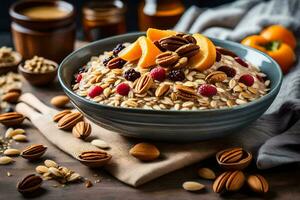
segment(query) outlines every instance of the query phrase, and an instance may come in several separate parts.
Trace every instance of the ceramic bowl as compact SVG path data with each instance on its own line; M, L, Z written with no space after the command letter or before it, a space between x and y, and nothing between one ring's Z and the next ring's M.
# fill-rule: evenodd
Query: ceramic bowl
M162 141L185 142L204 140L211 139L224 136L226 134L235 132L249 124L260 117L269 107L278 93L282 82L282 73L277 63L267 55L254 49L246 47L241 44L210 38L216 45L226 48L234 52L242 58L249 61L255 65L260 67L263 72L266 73L271 82L271 89L268 94L259 99L249 103L231 108L191 111L149 110L141 109L121 108L98 104L79 96L72 91L71 87L73 76L79 67L87 63L91 56L96 56L104 51L113 49L119 43L135 41L139 37L145 33L132 33L108 38L94 42L70 54L61 64L58 71L58 78L65 92L69 97L74 106L84 113L86 117L103 127L117 132L120 134L132 137Z
M39 73L41 72L34 72L27 70L24 68L22 63L18 66L19 71L30 84L36 86L41 86L49 84L56 78L58 66L59 65L55 62L50 60L46 60L49 62L53 65L55 66L55 70L47 72Z
M16 60L12 63L0 63L0 75L5 74L9 72L17 72L18 70L18 65L21 63L22 59L22 55L17 52L13 52L12 55L15 59Z

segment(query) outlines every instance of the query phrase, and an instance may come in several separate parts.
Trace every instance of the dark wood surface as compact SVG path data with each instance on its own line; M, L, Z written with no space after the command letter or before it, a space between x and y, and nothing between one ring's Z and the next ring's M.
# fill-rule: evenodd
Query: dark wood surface
M157 199L161 199L165 200L170 199L198 199L254 199L262 197L254 195L245 188L240 192L233 194L220 195L213 193L211 188L212 182L200 179L197 175L197 169L200 167L209 167L214 169L219 173L221 172L213 158L204 162L188 167L166 175L144 185L138 188L134 188L120 182L102 170L92 170L84 166L58 149L50 143L27 121L24 125L29 139L29 143L13 143L13 147L21 149L25 146L34 143L40 143L48 146L48 150L45 156L38 162L31 163L20 157L15 158L15 163L8 165L0 166L0 200L25 199L22 195L17 192L16 185L19 180L26 175L35 172L35 167L40 164L46 159L53 159L61 165L69 167L92 181L100 179L102 182L96 183L90 188L86 188L83 183L70 184L64 187L59 186L55 188L55 185L60 185L55 181L44 181L42 188L37 195L29 198L38 199L85 199L97 199L108 200L119 199L126 200L149 199L153 200ZM300 199L300 183L299 185L300 175L300 164L284 166L278 168L259 172L266 177L270 184L270 192L263 197L269 199ZM32 92L48 104L51 97L62 93L57 83L47 87L39 88L35 88L30 86L25 82L23 92ZM188 180L196 180L206 185L207 189L198 193L193 193L185 191L181 188L182 183ZM248 174L258 172L254 164L246 170ZM0 125L0 132L4 135L5 128ZM12 176L8 177L6 172L10 172Z

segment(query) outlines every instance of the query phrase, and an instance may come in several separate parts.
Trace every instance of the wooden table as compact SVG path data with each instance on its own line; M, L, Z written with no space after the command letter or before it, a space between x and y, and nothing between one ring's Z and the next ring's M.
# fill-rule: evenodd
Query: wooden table
M213 158L202 163L182 169L157 179L138 188L131 187L120 182L102 170L92 170L84 166L58 149L50 143L27 121L24 125L30 142L17 144L13 143L13 147L22 149L25 146L34 143L40 143L49 147L46 156L41 160L35 163L31 163L20 157L15 158L15 163L8 165L0 166L0 200L4 200L23 199L24 197L16 191L16 183L23 177L28 174L35 172L35 167L43 162L44 159L52 159L56 161L60 164L76 171L93 182L99 179L102 181L95 184L90 188L86 188L83 183L70 184L64 187L58 186L57 188L58 183L54 181L44 181L41 194L34 198L43 199L81 199L85 200L90 199L99 199L103 200L107 199L111 200L116 199L128 200L145 199L161 199L165 200L170 199L218 199L222 198L231 199L253 199L258 198L246 189L239 193L220 196L212 192L211 186L212 182L200 179L197 175L197 169L202 166L210 167L214 169L219 170ZM271 190L265 197L271 199L300 199L300 183L299 185L300 175L300 164L295 164L261 172L269 181ZM48 104L50 98L58 94L63 94L57 82L51 86L43 88L34 88L25 83L23 92L32 92ZM188 180L196 180L206 185L207 189L198 193L192 193L185 191L181 188L182 183ZM248 172L256 172L254 164L248 170ZM4 134L5 128L0 125L1 134ZM8 177L6 172L10 172L12 176Z

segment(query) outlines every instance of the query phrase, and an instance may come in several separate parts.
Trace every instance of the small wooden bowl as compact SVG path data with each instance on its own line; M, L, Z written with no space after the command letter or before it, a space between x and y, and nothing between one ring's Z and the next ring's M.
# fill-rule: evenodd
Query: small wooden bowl
M12 52L12 56L14 57L15 61L12 63L0 63L0 75L5 74L9 72L17 72L18 70L18 65L21 63L22 59L22 55L17 52Z
M109 154L107 154L107 158L99 160L84 160L78 157L77 158L81 163L87 166L92 168L101 167L105 165L111 160L112 156Z
M56 78L58 66L59 65L55 62L50 60L46 60L55 66L55 70L47 72L42 73L38 72L33 72L25 69L23 65L24 64L19 64L19 68L18 66L19 71L30 84L36 86L41 86L46 85L52 82Z
M219 159L220 155L224 153L225 150L226 151L229 149L225 149L224 151L221 151L216 154L216 159L218 163L223 169L228 170L241 170L247 167L251 162L253 158L252 154L250 152L246 151L244 151L244 154L241 160L237 162L231 163L225 163L220 161Z

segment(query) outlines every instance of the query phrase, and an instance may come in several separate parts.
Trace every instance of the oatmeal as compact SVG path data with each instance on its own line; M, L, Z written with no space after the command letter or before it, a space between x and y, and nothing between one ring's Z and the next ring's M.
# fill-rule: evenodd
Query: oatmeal
M246 61L243 60L229 50L214 46L210 40L204 36L199 34L190 35L178 33L171 35L162 34L165 36L151 41L151 33L147 33L147 37L141 37L132 44L119 44L113 51L105 52L97 57L93 57L85 66L81 67L76 75L73 86L73 90L79 95L97 103L106 105L119 107L138 108L158 110L200 110L232 107L251 102L265 95L269 90L270 83L265 74L260 71L259 68Z

